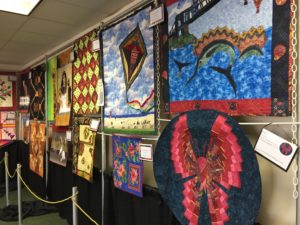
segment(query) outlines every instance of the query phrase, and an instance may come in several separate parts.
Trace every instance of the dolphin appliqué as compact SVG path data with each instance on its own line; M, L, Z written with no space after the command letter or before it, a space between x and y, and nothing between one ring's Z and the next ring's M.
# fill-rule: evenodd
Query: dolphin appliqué
M191 82L198 73L199 69L200 69L209 62L209 61L216 53L220 52L224 52L228 54L230 58L230 69L229 73L226 70L226 74L229 74L232 78L231 73L231 68L234 63L236 55L235 56L234 46L229 42L225 40L220 40L211 43L203 49L202 53L198 56L197 62L194 73L193 74L188 80L185 85L187 85ZM214 67L216 71L218 67ZM225 75L227 78L229 77ZM221 69L223 68L218 68Z

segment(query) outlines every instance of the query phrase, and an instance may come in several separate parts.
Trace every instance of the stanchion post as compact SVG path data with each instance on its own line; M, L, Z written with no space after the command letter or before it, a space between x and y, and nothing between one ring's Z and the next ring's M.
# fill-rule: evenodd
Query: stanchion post
M18 202L18 219L19 225L22 225L22 208L21 191L21 181L20 177L21 171L21 165L19 164L17 164L17 180Z
M5 178L6 194L6 206L9 206L10 205L9 198L9 178L8 173L10 172L6 170L8 170L8 152L5 152L4 158L5 168Z
M78 225L78 213L76 205L73 203L76 202L77 204L77 192L78 194L77 186L76 186L72 188L73 201L72 202L72 213L73 221L73 225Z

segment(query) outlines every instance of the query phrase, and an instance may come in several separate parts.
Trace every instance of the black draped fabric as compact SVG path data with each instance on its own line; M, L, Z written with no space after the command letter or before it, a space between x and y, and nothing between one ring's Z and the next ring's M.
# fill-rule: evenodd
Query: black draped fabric
M72 187L77 186L79 191L78 198L78 203L97 223L101 224L102 204L102 189L101 174L95 167L93 172L94 179L92 183L91 183L72 173L72 162L68 161L66 168L51 162L49 162L49 171L48 190L48 194L49 200L55 201L59 200L64 199L72 195ZM68 223L72 224L72 201L68 201L57 205L58 210L61 217L67 219ZM78 212L78 224L82 224L86 225L93 224L88 218L79 211Z
M49 200L54 201L56 201L64 199L72 195L72 188L74 185L73 181L72 168L72 163L68 161L67 164L67 168L63 167L51 162L49 162L49 169L48 190L47 188ZM63 218L67 219L67 220L71 225L72 223L72 204L71 200L63 203L56 205L59 212L59 215Z
M93 183L88 182L84 179L78 176L74 175L75 179L75 184L78 188L79 193L78 198L78 202L81 207L96 221L100 224L101 224L102 204L102 184L101 173L95 168L94 167L93 176ZM80 212L79 211L78 224L91 225L95 224L93 223L88 219Z
M104 208L104 224L111 225L141 225L139 224L148 225L180 225L180 224L173 215L170 211L168 207L163 201L161 197L156 188L153 188L146 185L145 184L143 188L144 192L144 197L140 198L118 189L114 187L111 174L105 173L104 176L105 187Z
M8 164L9 164L8 166L10 174L13 174L17 166L18 160L18 143L19 142L15 141L10 144L0 148L0 159L1 161L4 157L5 152L8 152L9 157ZM3 162L0 166L0 183L4 183L5 181L5 169L4 164Z

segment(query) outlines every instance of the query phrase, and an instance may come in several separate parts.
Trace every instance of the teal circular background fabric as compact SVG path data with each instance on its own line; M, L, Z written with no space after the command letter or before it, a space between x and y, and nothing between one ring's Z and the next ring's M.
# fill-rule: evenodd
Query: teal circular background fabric
M236 121L230 117L223 113L211 110L196 110L181 114L173 119L163 131L158 141L154 155L154 162L153 166L155 178L158 186L159 191L164 200L181 224L186 225L208 225L212 224L223 225L253 225L257 216L260 207L261 199L261 179L257 160L253 149L248 139Z

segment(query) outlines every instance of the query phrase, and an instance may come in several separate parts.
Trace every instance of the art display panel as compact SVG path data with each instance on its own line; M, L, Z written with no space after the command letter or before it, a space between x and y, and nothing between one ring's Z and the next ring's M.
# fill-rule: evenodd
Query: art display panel
M214 0L186 1L166 0L168 15L168 56L168 71L163 72L164 84L169 90L165 96L165 101L167 101L166 110L172 113L182 112L194 109L215 109L233 115L263 115L288 116L291 112L291 84L290 31L291 1L277 1L273 0L255 1L240 1L230 0L226 1Z
M109 132L144 134L155 133L155 111L154 107L155 103L154 84L154 50L153 29L149 27L149 12L152 7L147 7L122 21L108 28L102 32L100 39L103 52L101 63L103 67L102 74L104 81L105 105L104 110L104 131Z
M36 121L31 121L30 124L30 152L29 157L30 170L35 173L42 177L44 176L44 163L45 143L46 139L45 134L45 129L46 125L44 122Z
M97 104L98 98L99 88L97 84L99 77L99 52L93 50L92 42L98 39L97 31L94 30L75 41L73 48L76 58L73 63L73 111L75 115L80 115L97 114L99 111L99 105Z

